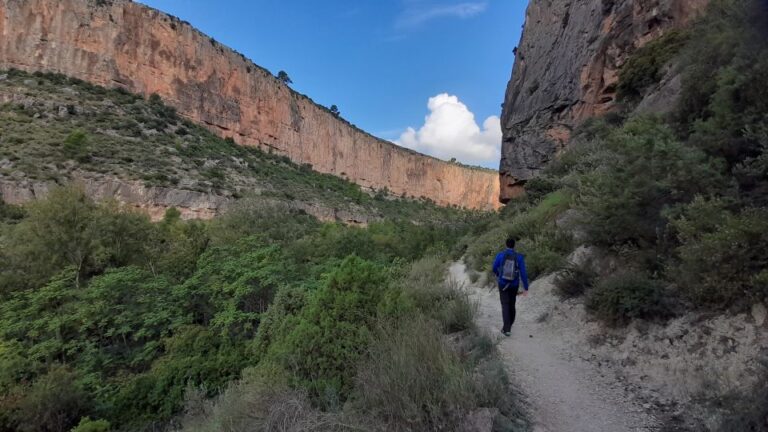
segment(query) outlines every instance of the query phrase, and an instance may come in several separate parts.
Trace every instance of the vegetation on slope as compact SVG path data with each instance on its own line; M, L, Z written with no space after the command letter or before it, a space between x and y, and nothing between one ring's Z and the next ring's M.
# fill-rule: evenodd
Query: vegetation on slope
M180 221L178 212L169 209L163 222L151 224L146 216L123 209L113 202L95 203L74 186L52 190L50 196L20 209L3 205L0 245L0 430L67 431L78 425L79 430L146 430L159 430L179 424L186 404L185 430L266 430L291 405L290 417L314 430L347 429L352 425L368 430L452 430L471 409L497 407L510 418L520 417L491 343L474 330L473 309L461 288L445 280L445 261L454 239L461 236L466 226L459 222L432 225L390 221L359 228L324 223L280 205L245 201L225 216L210 222ZM466 343L446 344L446 332ZM485 385L494 381L496 394L489 396ZM509 423L506 431L521 425Z
M308 165L295 165L287 157L274 155L256 148L239 146L231 140L222 139L182 118L155 95L146 99L119 89L108 89L57 74L29 73L13 70L0 74L0 99L7 101L0 105L0 180L18 184L26 182L47 182L63 184L75 177L90 179L111 178L176 189L210 193L232 198L256 194L263 197L289 202L314 203L330 209L340 209L375 219L380 217L435 221L460 217L458 212L417 201L390 197L385 189L370 195L356 185L335 176L317 173Z

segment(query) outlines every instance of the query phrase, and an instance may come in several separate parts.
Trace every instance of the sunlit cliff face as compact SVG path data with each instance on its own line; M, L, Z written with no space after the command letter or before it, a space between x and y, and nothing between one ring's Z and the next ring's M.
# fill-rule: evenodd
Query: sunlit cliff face
M18 1L0 0L0 68L57 72L109 87L118 86L146 95L156 93L190 120L203 124L221 136L233 137L238 144L261 147L287 156L296 163L311 165L314 170L343 177L366 188L386 189L395 195L428 198L440 205L454 205L475 209L492 210L498 208L499 184L496 172L467 168L415 153L374 137L348 124L276 80L265 70L173 17L129 1L91 2L76 0L38 0Z

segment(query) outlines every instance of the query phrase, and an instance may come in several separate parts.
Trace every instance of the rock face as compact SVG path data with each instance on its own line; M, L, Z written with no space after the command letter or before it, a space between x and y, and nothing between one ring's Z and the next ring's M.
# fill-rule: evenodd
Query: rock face
M672 29L687 25L707 4L707 0L531 0L527 11L526 24L516 55L512 77L508 85L502 116L503 143L500 173L502 202L506 202L517 193L524 182L537 174L567 143L574 127L588 118L602 115L616 109L616 88L620 68L634 50Z
M350 125L278 81L268 72L174 17L127 0L0 0L0 68L15 68L24 70L57 72L109 87L119 86L144 95L157 94L190 120L203 124L222 136L234 138L240 145L259 146L285 155L295 162L310 165L317 171L344 177L367 188L387 189L393 194L428 198L440 205L456 205L469 208L489 210L498 208L498 182L495 172L464 167L419 154L376 138Z
M99 178L79 177L74 179L76 183L82 186L87 195L97 200L112 199L127 207L147 214L152 221L161 221L169 207L180 211L181 218L187 220L194 219L209 220L221 214L234 202L232 198L214 194L166 187L149 187L138 181L127 181L105 176ZM301 210L323 222L339 222L348 225L364 226L381 218L361 209L357 211L332 208L315 203L278 201L266 198L262 201L270 201L283 204L292 209ZM0 200L8 204L21 205L45 197L56 184L52 182L12 181L0 180Z

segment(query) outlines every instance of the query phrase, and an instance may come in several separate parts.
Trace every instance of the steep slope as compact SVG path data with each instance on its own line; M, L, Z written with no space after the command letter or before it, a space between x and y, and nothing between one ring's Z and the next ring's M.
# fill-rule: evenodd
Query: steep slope
M707 4L709 0L532 0L528 8L524 32L516 52L514 70L508 86L502 115L503 143L500 172L501 188L501 200L505 202L514 196L524 182L537 174L567 143L574 127L587 119L617 110L617 85L620 71L632 52L671 30L687 25Z
M267 71L201 33L188 24L166 14L126 0L1 0L0 8L0 68L56 72L108 87L120 87L143 95L158 94L184 117L203 125L222 137L233 137L238 144L273 150L299 164L310 164L314 170L346 178L366 188L385 189L394 194L428 198L441 205L456 205L469 208L489 210L497 208L498 183L495 172L456 165L410 151L374 137L337 118L327 110L279 82Z
M440 219L457 211L409 199L394 199L382 193L372 195L343 179L292 163L289 159L253 148L240 146L219 137L181 117L157 97L146 98L117 89L107 89L61 75L37 73L33 75L17 70L0 73L0 198L7 203L19 204L45 195L52 186L73 181L81 182L89 196L96 198L113 198L147 212L153 219L161 219L167 208L176 207L185 219L209 219L220 213L239 197L256 196L261 200L285 202L322 220L362 225L383 218L419 220Z

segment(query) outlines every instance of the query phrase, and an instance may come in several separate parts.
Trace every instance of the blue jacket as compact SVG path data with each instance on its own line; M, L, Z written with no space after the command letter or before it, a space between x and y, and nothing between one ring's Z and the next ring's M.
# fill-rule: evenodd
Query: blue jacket
M521 254L516 252L512 249L506 249L497 255L494 261L492 269L494 274L496 275L499 288L511 283L511 286L518 289L520 284L520 279L522 279L523 286L526 292L529 288L529 283L525 263L524 256ZM518 279L511 281L507 281L501 277L502 268L506 255L510 253L515 253L517 257L517 263L519 270L519 275Z

